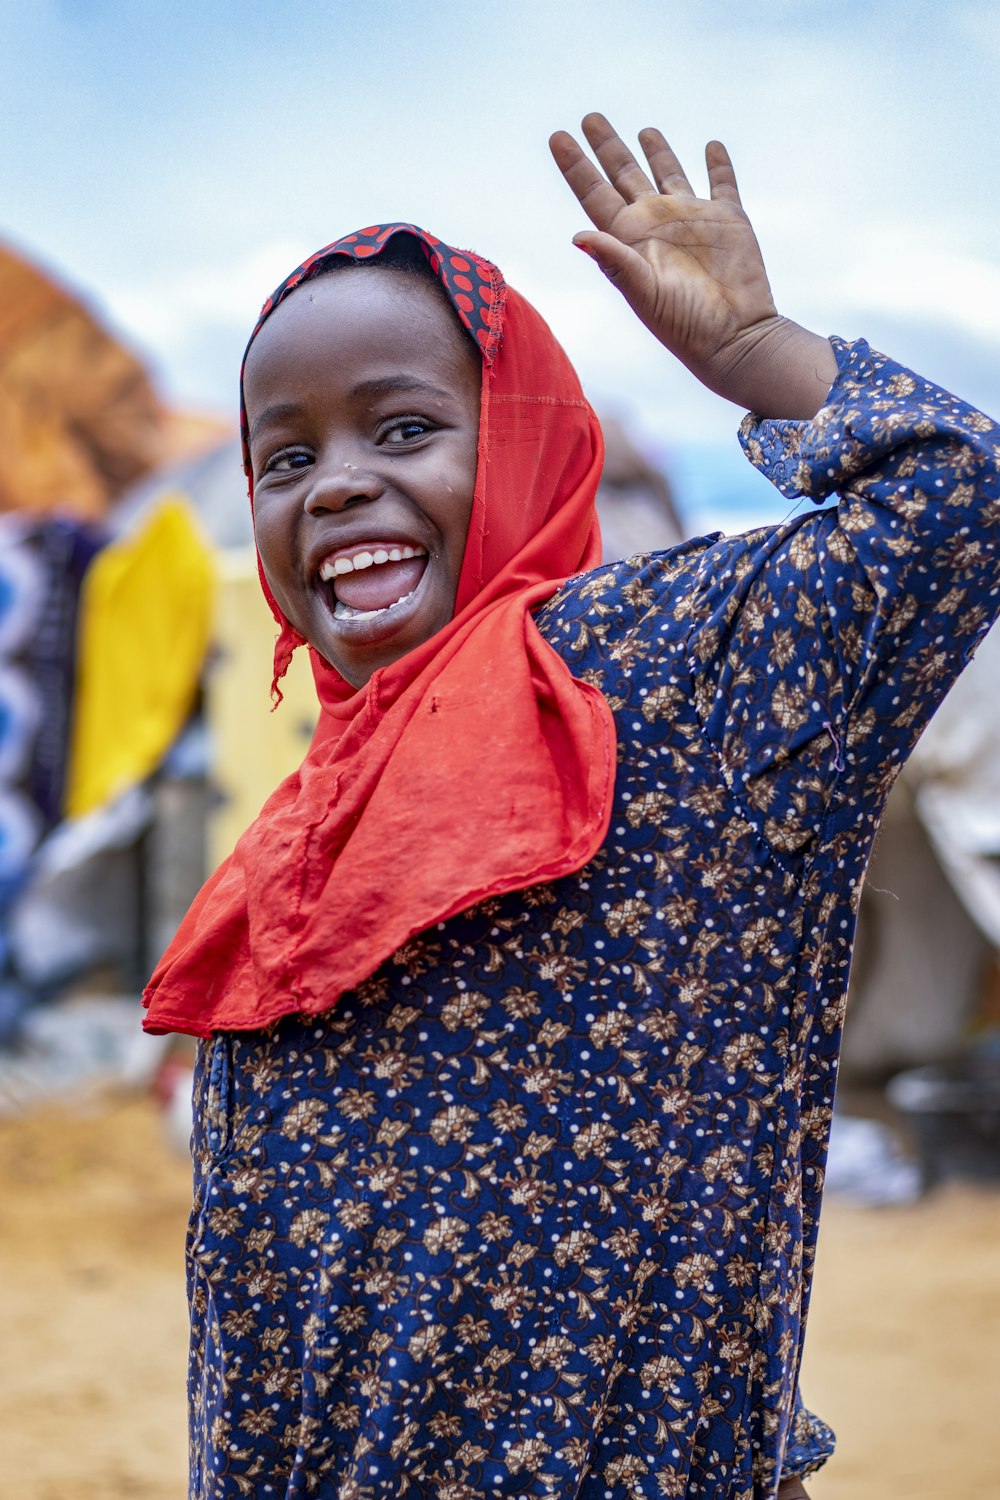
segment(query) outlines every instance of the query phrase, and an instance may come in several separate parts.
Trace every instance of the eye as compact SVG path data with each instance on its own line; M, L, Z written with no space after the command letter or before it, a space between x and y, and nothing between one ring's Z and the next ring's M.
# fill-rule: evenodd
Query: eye
M397 445L413 442L423 437L433 430L433 424L427 419L420 417L407 417L394 420L383 429L381 441L388 445Z
M261 474L277 473L286 474L306 467L313 462L312 456L308 451L283 449L271 455L265 462L261 470Z

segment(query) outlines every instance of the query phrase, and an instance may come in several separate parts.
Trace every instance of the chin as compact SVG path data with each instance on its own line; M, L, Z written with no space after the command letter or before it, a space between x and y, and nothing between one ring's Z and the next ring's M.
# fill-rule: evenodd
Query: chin
M317 646L320 653L352 687L361 689L375 672L392 665L442 630L451 618L450 614L421 628L418 619L400 621L387 631L384 622L356 621L337 621L335 630L326 630L323 647Z

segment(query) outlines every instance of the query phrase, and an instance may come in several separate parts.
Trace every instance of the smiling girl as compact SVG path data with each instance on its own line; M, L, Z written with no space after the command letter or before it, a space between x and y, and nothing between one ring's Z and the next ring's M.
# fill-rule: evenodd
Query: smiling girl
M202 1037L196 1087L196 1192L190 1235L192 1496L400 1497L760 1500L793 1495L832 1449L831 1433L802 1407L797 1388L854 916L877 821L902 758L1000 606L1000 433L989 419L860 343L823 339L778 316L725 150L708 147L709 199L698 199L659 132L642 132L648 177L600 115L583 122L602 171L566 135L553 137L555 159L596 227L577 237L658 340L715 391L751 409L740 436L749 457L785 494L840 502L739 538L712 537L602 568L593 503L603 456L598 425L553 335L492 264L409 225L369 226L311 256L267 302L243 366L245 453L264 588L279 624L276 681L298 645L309 645L322 713L311 750L201 894L150 984L148 1026Z
M440 286L430 275L406 274L409 262L390 244L384 251L391 273L319 275L265 322L249 351L244 374L245 409L253 415L249 434L257 543L276 603L287 621L355 688L362 688L374 673L441 630L452 619L473 500L479 425L481 355L459 323Z

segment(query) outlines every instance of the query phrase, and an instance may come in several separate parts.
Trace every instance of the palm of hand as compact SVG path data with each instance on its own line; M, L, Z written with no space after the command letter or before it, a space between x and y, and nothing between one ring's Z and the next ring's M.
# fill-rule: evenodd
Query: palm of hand
M777 316L756 237L740 202L732 166L724 147L713 141L706 153L712 195L707 200L696 197L673 151L658 131L646 130L640 138L656 187L602 115L589 115L583 129L606 175L599 171L570 136L560 131L550 141L555 160L597 230L574 237L577 244L590 252L652 333L710 387L722 390L728 370L741 359L746 344Z

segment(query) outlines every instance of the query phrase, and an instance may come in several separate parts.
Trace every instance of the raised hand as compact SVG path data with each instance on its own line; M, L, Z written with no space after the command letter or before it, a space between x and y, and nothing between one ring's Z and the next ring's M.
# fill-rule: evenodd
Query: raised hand
M742 206L731 161L723 144L713 141L705 148L711 196L698 199L672 149L658 129L641 130L639 137L652 181L602 114L588 114L582 128L604 175L567 132L554 133L549 143L557 165L596 228L574 235L574 243L591 254L649 330L711 390L766 417L811 417L820 407L836 374L836 362L829 342L777 314L756 236Z

